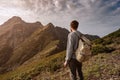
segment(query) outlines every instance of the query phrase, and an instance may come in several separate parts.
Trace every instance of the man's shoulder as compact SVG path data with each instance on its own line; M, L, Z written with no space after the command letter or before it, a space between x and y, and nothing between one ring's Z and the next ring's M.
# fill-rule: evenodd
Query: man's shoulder
M79 31L74 31L76 32L71 32L67 35L70 37L71 35L71 37L77 35L75 34L81 35L83 34Z
M67 35L69 36L73 36L74 34L74 32L71 32Z
M83 34L79 31L74 31L76 32L71 32L71 35L76 35L76 34L80 35Z

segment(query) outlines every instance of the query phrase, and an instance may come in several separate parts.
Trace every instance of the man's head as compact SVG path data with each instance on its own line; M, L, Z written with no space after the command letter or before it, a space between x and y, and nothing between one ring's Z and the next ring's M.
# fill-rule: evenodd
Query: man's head
M78 21L74 20L70 23L71 29L72 30L77 30L79 23Z

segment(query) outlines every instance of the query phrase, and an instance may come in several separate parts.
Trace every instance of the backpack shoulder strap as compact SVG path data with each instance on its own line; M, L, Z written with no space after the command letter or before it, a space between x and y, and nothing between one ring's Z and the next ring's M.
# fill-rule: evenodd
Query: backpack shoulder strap
M79 39L80 39L84 42L85 42L82 38L83 34L81 34L81 36L76 33L75 32L76 37L77 35Z
M76 33L74 34L77 35L79 38L80 39L87 44L91 46L91 43L89 39L87 38L82 34L81 35L81 36Z

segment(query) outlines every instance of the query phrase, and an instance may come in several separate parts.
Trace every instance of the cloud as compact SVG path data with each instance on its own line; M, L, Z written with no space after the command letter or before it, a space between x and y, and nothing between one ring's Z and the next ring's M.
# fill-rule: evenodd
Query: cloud
M80 26L79 30L83 32L84 33L96 34L102 36L111 32L114 30L118 29L120 25L119 21L120 19L120 0L13 0L9 1L7 0L4 0L0 1L0 7L1 11L0 16L4 15L5 19L10 17L14 15L20 16L21 17L27 21L35 21L39 20L40 21L44 24L46 24L50 22L54 23L56 25L64 27L68 29L69 27L69 23L73 20L75 19L79 21L80 22ZM1 19L0 21L2 21ZM96 31L97 30L99 31Z

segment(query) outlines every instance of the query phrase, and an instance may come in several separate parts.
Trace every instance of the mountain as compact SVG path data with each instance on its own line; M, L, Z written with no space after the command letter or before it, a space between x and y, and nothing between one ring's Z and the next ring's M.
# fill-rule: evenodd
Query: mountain
M30 43L33 47L33 41L35 41L35 43L34 43L36 46L37 40L41 42L40 35L46 33L50 35L48 36L45 37L49 38L50 42L48 40L48 44L45 45L45 43L47 43L44 39L45 35L43 38L42 36L43 41L42 42L44 46L44 49L39 47L40 51L34 52L37 53L37 54L32 57L16 68L9 72L4 74L1 74L0 77L3 80L9 79L10 80L15 80L13 79L20 80L31 80L29 79L38 80L69 80L69 72L68 68L64 69L63 66L64 59L65 55L65 50L55 51L54 53L54 50L58 49L58 45L60 42L58 38L54 35L56 37L50 37L56 28L57 27L47 26L42 30L38 31L37 31L25 42L23 42L20 46L24 47L23 46L24 43L25 44L25 47L28 47L28 50L25 49L25 51L29 51L24 53L29 54L27 53L31 52ZM92 58L91 58L87 61L83 63L83 70L85 78L85 80L119 80L119 76L120 76L119 72L120 68L119 62L120 52L120 30L118 30L102 38L97 39L93 41L93 49L92 47L93 54ZM61 32L60 34L61 38L63 35ZM33 36L38 36L40 37L36 37L36 40L34 39L35 37ZM114 48L114 50L109 50L112 48ZM28 41L29 39L31 42ZM40 38L40 40L38 40L39 38ZM50 52L53 51L53 53ZM13 54L17 54L17 52L16 53ZM22 60L21 58L20 62ZM33 49L33 51L32 54L34 51ZM49 25L51 25L50 23ZM55 32L57 32L56 30ZM17 49L15 50L17 51ZM96 53L97 51L97 55ZM104 48L105 47L107 48Z
M0 64L0 78L3 80L9 79L10 80L18 79L23 80L27 80L31 79L36 78L42 75L42 76L39 80L45 77L46 76L48 79L47 75L49 76L51 76L47 73L49 73L54 76L53 73L62 69L62 64L64 60L65 55L65 51L67 42L67 38L69 31L64 28L59 27L55 26L51 23L48 24L44 26L39 22L33 23L27 23L23 21L20 17L17 17L15 16L0 26L0 32L1 30L0 36L1 40L0 41ZM93 40L100 37L97 36L89 35L85 35L91 40ZM43 74L40 73L44 72L43 73ZM46 75L44 75L45 73Z
M4 64L8 59L9 61L9 59L12 54L12 53L17 46L21 44L24 40L32 34L35 30L40 29L44 26L39 22L33 23L27 23L23 21L20 17L15 16L13 17L6 22L0 26L0 48L1 46L0 51L0 66Z
M96 35L85 34L85 35L88 39L92 41L93 40L101 38L100 37Z
M49 25L43 26L45 27L41 29L41 28L37 30L29 37L24 41L16 48L14 50L11 56L7 62L5 63L7 64L2 65L1 72L3 72L7 70L8 72L11 68L12 69L20 65L31 58L39 52L42 52L40 51L45 50L44 48L48 45L54 41L57 41L57 44L53 47L53 51L52 49L49 54L45 55L48 56L49 56L55 53L56 52L58 52L65 49L67 40L67 36L69 32L66 29L58 27L53 27L55 26L51 23L47 24Z
M8 44L6 45L9 46L13 48L14 47L17 45L18 45L25 40L25 38L31 35L36 29L41 28L42 28L42 24L40 22L32 23L27 23L23 21L20 17L14 17L16 16L13 17L6 22L2 25L0 27L0 38L1 38L0 42L0 46Z

